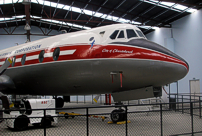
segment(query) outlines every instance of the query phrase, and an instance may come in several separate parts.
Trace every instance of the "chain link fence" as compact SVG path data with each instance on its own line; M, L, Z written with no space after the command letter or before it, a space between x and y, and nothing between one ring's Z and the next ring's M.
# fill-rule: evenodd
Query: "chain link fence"
M75 136L88 135L92 136L97 135L101 136L112 135L120 136L127 135L133 136L136 135L147 135L151 136L162 135L192 135L195 133L201 133L202 130L201 125L202 124L201 113L200 114L201 108L199 102L183 102L185 103L179 102L177 103L148 104L140 105L125 105L121 107L124 111L122 113L126 122L111 123L111 118L112 114L111 111L115 109L115 106L84 107L73 108L53 109L36 109L44 114L41 116L28 116L22 112L18 110L10 111L0 111L1 113L4 112L8 113L11 115L17 112L23 113L23 114L18 115L22 117L13 116L10 118L3 113L4 117L0 117L0 135L20 135L24 136L31 135L43 135L52 136L57 135L64 136L68 135ZM47 116L48 110L57 110L57 114L54 116ZM32 113L36 110L32 109ZM116 108L120 108L118 105Z

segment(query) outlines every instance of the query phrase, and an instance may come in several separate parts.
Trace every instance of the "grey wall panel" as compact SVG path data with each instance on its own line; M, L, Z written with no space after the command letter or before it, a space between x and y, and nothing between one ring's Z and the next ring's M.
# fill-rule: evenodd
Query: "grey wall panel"
M171 30L171 28L160 28L151 33L147 34L146 37L150 40L158 43L164 46L165 46L165 42L163 40L167 39L172 38L172 36L171 31L173 34L174 44L174 52L183 58L189 63L189 67L190 69L188 75L177 83L179 83L179 92L181 93L186 92L184 93L189 93L189 80L194 79L192 78L201 79L202 77L202 48L202 9L191 14L172 23L172 31ZM202 84L202 80L200 80L200 84ZM202 88L199 89L202 90Z
M27 39L26 35L0 35L0 50L10 47L16 46L16 43L21 44L25 43L27 40ZM17 27L13 33L14 34L23 34L27 32L24 30L24 26L20 26L18 27ZM33 26L31 26L31 33L34 34L43 34L39 27ZM39 36L31 35L30 37L31 41L33 41L41 39L48 37L50 36ZM48 34L51 35L57 35L62 33L55 30L53 30ZM14 27L6 29L9 33L13 31ZM0 29L0 34L8 34L3 30L5 29ZM43 31L47 33L51 30L42 28Z

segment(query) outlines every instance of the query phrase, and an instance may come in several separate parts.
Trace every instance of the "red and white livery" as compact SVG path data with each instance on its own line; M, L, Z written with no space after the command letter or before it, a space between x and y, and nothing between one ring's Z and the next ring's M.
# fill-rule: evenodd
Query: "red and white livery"
M13 62L0 77L0 91L6 94L20 94L43 95L75 95L98 94L105 94L109 93L113 95L115 101L119 101L126 100L152 97L161 92L161 86L165 85L178 80L184 77L188 73L189 69L188 63L183 59L162 46L148 40L136 26L128 24L116 24L76 32L63 34L27 43L6 49L0 51L0 65L3 65L7 58L11 58Z

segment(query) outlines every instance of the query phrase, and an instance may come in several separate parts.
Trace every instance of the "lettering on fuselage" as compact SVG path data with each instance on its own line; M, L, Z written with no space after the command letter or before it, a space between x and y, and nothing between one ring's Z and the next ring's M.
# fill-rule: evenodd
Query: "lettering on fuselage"
M37 46L33 46L20 49L16 50L14 54L15 54L28 51L37 49L41 47L41 45L35 45ZM9 55L13 52L11 50L11 52L0 54L0 57Z
M102 52L111 53L125 53L129 54L133 53L133 49L132 51L123 50L113 49L109 50L107 49L103 49Z

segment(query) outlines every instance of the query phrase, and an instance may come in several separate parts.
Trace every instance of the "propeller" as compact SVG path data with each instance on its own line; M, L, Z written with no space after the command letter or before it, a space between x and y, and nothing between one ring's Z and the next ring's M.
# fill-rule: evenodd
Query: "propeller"
M10 65L12 62L13 61L9 58L7 58L5 62L0 68L0 75L2 75Z
M97 103L98 100L100 96L100 94L98 94L98 96L97 94L93 100Z

